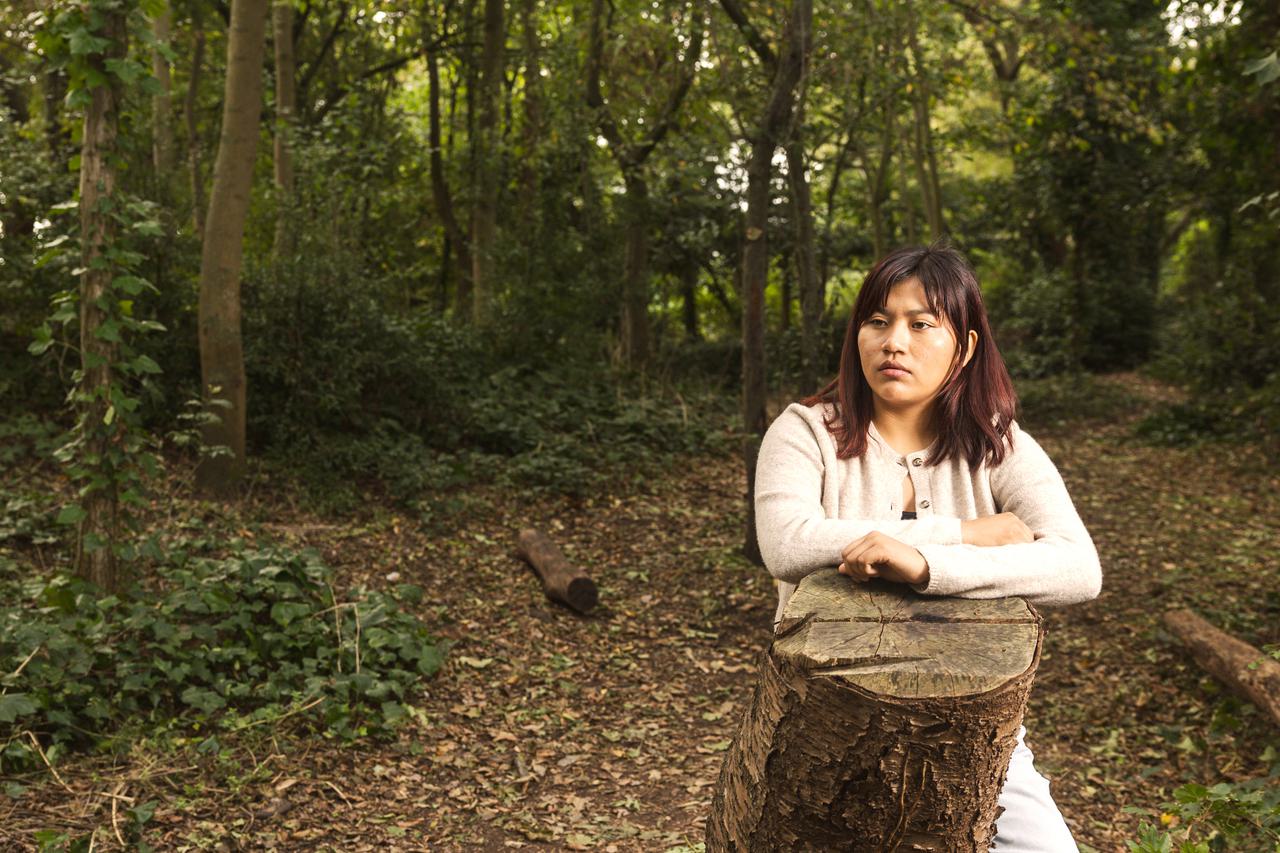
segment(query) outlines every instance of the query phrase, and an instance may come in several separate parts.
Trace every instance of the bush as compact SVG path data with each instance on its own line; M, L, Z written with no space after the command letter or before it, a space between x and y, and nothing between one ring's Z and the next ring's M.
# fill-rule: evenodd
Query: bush
M1209 433L1275 440L1280 431L1280 341L1280 277L1275 270L1280 253L1275 244L1273 222L1239 224L1233 234L1234 254L1219 258L1220 235L1208 226L1190 231L1178 251L1174 284L1164 299L1156 371L1165 378L1190 385L1192 403L1162 413L1145 428L1152 437L1184 442Z
M218 735L291 717L308 721L330 735L345 738L390 731L406 714L404 703L411 687L440 668L444 648L402 604L416 602L422 593L415 587L401 584L391 594L359 589L343 601L334 596L331 571L313 553L246 549L238 543L226 558L180 558L153 589L137 588L121 596L106 596L76 578L26 582L0 610L0 682L0 772L40 764L27 731L42 741L51 760L62 750L91 745L108 748L138 723L162 730L185 727L213 731L201 747L215 750Z
M1019 378L1039 378L1078 369L1080 365L1073 349L1073 337L1076 333L1075 307L1069 280L1064 272L1041 270L1025 277L1012 277L993 283L986 296L997 340L1012 375Z

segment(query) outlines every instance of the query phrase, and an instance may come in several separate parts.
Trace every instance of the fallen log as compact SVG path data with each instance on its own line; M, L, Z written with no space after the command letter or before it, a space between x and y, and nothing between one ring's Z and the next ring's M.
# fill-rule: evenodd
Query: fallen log
M770 648L762 656L754 692L723 763L706 828L708 851L876 850L987 851L994 833L998 802L1040 654L1043 631L1041 616L1021 599L978 600L921 597L905 586L876 580L862 585L830 569L807 575L789 601Z
M1183 609L1165 612L1163 619L1164 625L1191 651L1194 658L1207 672L1228 686L1232 691L1270 716L1276 724L1280 726L1280 663L1265 653L1217 628L1190 610Z
M553 600L563 604L582 614L586 614L598 604L598 590L594 581L583 571L570 563L556 544L545 534L537 529L526 528L521 530L518 536L517 550L520 557L529 563L541 581L546 595Z

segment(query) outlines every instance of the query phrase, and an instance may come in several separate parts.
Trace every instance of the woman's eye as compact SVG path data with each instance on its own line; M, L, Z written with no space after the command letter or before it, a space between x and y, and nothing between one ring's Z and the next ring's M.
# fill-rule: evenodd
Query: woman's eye
M918 329L932 328L932 324L926 321L921 320L913 321L912 327Z

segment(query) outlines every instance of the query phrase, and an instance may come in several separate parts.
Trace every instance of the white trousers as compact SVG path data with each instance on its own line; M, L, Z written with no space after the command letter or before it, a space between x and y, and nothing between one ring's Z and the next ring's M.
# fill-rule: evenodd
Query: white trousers
M1020 726L1004 786L997 802L1005 808L996 822L996 832L990 850L1000 853L1078 853L1078 848L1050 793L1050 782L1036 771L1033 765L1033 755L1024 743L1025 727Z

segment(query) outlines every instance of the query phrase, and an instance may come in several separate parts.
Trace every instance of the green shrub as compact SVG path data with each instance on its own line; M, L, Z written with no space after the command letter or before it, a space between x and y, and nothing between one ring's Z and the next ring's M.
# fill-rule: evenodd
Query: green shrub
M1127 842L1130 853L1215 853L1238 850L1280 850L1280 766L1272 749L1268 755L1273 761L1268 776L1237 782L1220 782L1211 786L1195 783L1183 785L1174 791L1174 800L1161 805L1164 829L1145 821L1140 824L1138 841ZM1127 811L1143 814L1145 810L1128 807Z
M293 716L341 739L388 731L403 718L409 689L439 668L444 648L402 604L416 602L422 593L406 584L389 593L360 589L338 600L331 584L332 572L312 553L277 549L249 550L237 543L224 559L178 557L155 587L107 597L75 578L25 582L0 610L0 717L0 771L40 764L27 731L42 741L51 760L62 750L93 745L106 749L140 723L152 731L188 728L211 732L203 746L216 749L218 735Z
M1075 305L1069 278L1063 271L1041 271L1024 277L1013 277L993 283L985 296L998 342L1012 375L1019 378L1038 378L1079 369L1079 358L1073 351L1073 336L1077 334Z

